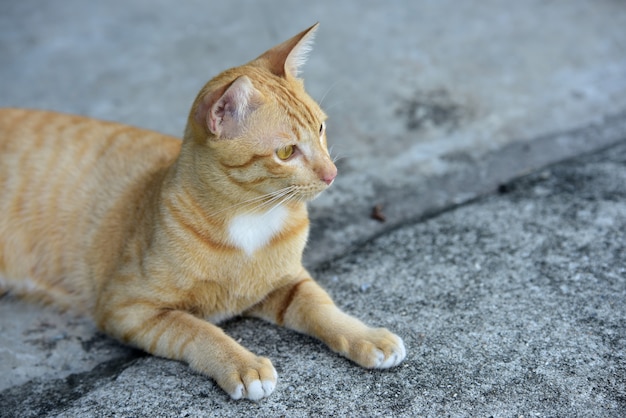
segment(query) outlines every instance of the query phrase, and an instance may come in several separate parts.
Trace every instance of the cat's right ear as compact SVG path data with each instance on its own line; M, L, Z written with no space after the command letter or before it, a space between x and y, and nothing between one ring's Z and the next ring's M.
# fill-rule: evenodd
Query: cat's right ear
M241 76L224 88L206 94L202 99L196 110L195 119L198 124L202 125L212 133L219 139L231 139L240 136L243 129L243 123L246 117L256 109L261 103L260 93L255 89L250 79L246 76Z
M299 74L300 69L305 62L308 54L311 50L316 31L320 23L317 23L286 41L270 49L256 59L255 61L261 61L274 74L281 77L287 76L297 78Z

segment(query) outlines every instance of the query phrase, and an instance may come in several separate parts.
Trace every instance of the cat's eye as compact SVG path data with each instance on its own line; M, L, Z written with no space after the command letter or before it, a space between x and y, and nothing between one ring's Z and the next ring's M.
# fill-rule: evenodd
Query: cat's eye
M286 160L293 155L294 151L294 146L292 145L287 145L287 146L280 148L276 151L276 155L282 160Z
M322 122L320 126L319 135L322 136L324 134L326 125L325 122Z

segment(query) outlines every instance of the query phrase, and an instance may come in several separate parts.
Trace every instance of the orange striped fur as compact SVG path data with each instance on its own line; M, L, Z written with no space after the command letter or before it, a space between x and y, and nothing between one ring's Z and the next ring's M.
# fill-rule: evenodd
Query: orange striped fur
M14 109L0 109L0 291L91 315L102 330L114 337L159 356L186 361L194 369L211 377L233 398L261 399L273 392L278 377L270 361L245 350L215 324L236 315L252 315L320 338L333 350L368 368L395 366L406 356L402 340L385 329L374 329L340 311L304 269L301 260L309 228L306 203L331 185L337 171L327 151L324 112L307 94L298 75L317 24L242 66L225 71L202 88L191 109L183 141L153 132L107 122L50 112Z

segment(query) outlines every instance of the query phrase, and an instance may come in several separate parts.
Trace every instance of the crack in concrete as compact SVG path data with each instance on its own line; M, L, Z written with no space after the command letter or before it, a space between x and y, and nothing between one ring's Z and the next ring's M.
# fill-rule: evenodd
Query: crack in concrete
M78 399L107 383L116 379L125 369L130 367L137 359L148 355L141 351L135 349L130 354L101 363L88 372L72 374L63 379L50 380L40 379L34 379L22 385L15 386L0 392L0 418L20 418L45 416L65 409Z

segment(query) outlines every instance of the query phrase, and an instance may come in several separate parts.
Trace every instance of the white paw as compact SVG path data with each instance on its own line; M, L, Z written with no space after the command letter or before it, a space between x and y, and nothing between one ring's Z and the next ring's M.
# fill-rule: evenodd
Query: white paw
M380 369L390 368L395 366L402 362L406 356L406 350L402 339L396 336L397 340L397 344L395 348L393 348L389 355L385 357L385 355L382 351L378 350L380 354L378 364L375 365L374 368L382 368Z
M265 376L260 376L257 378L251 378L247 376L242 376L241 379L243 382L237 385L234 390L228 393L232 399L237 400L242 398L257 401L270 395L276 387L277 375L276 371L272 367L270 376L267 376L267 370L265 370Z

